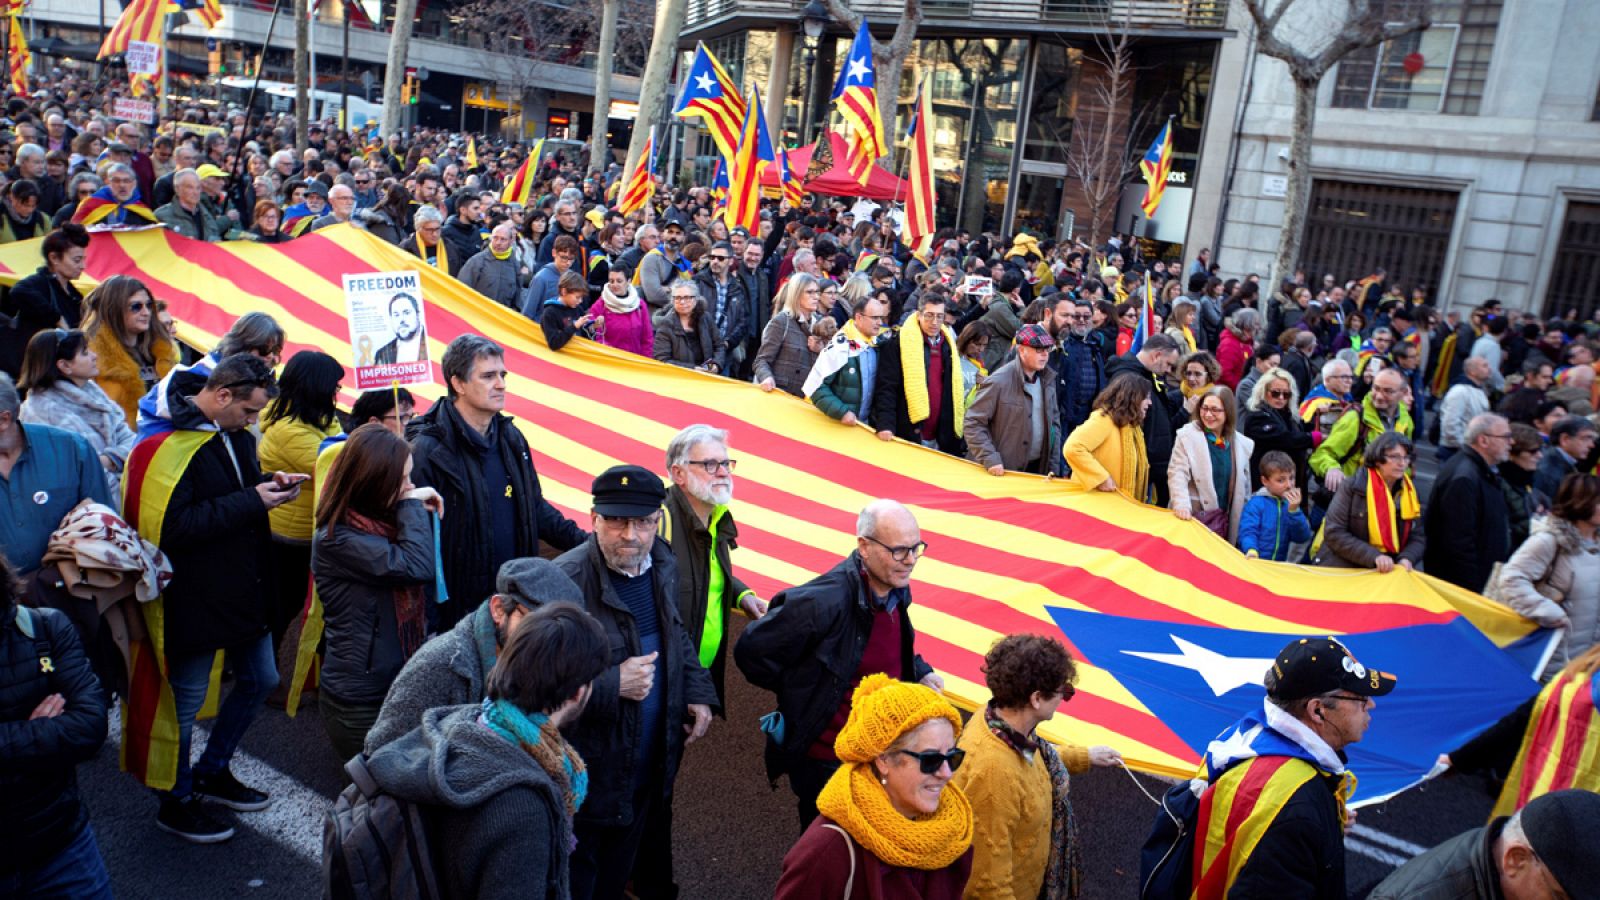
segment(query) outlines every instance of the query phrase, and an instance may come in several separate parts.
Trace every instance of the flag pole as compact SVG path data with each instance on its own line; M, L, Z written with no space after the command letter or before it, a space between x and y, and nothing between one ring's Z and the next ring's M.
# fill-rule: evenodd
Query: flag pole
M160 51L161 68L159 108L159 118L163 121L167 120L169 112L170 80L170 61L171 51L169 47L171 30L171 14L162 13L162 39Z

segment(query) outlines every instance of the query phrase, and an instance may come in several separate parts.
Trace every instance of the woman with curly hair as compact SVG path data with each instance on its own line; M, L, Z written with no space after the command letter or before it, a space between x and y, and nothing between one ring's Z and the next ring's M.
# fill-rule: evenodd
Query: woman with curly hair
M1128 374L1116 377L1097 397L1089 418L1069 435L1063 449L1064 456L1072 471L1070 484L1079 490L1117 491L1138 502L1147 502L1150 469L1142 426L1152 401L1152 385L1145 377Z
M982 716L971 717L957 746L966 751L965 763L952 782L964 792L973 808L975 831L973 870L967 888L967 896L1061 899L1078 897L1081 880L1081 853L1069 796L1070 775L1087 773L1091 766L1115 766L1123 759L1112 747L1063 745L1059 750L1036 731L1075 695L1076 668L1072 657L1060 642L1047 636L1016 633L997 642L985 657L982 670L992 697Z
M100 284L87 298L89 315L84 328L91 350L98 356L100 373L97 382L106 394L121 407L130 426L136 425L138 400L178 363L180 356L178 344L157 316L153 297L144 284L133 276L115 275Z

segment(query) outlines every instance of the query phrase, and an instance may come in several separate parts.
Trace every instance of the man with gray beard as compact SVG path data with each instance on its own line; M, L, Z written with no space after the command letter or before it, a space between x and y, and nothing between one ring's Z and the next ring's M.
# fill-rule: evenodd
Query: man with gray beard
M671 873L671 791L685 745L705 735L718 697L680 618L677 603L677 563L671 547L657 538L666 494L660 476L643 467L622 465L603 471L593 482L593 535L555 561L578 586L585 609L603 626L611 649L582 716L563 730L588 767L589 791L574 820L577 845L571 857L571 896L576 900L621 900L631 874L637 898L648 900L677 896Z
M671 545L677 564L677 606L692 648L703 667L709 670L718 696L717 712L722 712L730 613L737 608L751 620L761 618L768 604L738 578L731 565L731 551L737 547L738 530L729 506L734 492L733 471L737 462L730 458L727 431L697 423L678 433L667 446L667 465L672 484L667 493L660 537Z

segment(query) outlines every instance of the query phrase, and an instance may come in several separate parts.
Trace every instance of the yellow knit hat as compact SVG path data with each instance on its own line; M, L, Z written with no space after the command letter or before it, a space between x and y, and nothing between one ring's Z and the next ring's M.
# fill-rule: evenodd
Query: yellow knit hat
M850 716L835 740L835 752L841 761L847 763L866 763L888 751L898 737L934 718L945 718L959 736L962 726L958 712L935 691L923 685L900 681L882 673L875 673L864 678L853 693Z

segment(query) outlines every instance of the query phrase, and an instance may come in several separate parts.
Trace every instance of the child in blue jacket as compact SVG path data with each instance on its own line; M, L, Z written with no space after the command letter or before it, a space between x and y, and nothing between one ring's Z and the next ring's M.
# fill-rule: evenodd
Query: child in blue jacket
M1302 493L1295 485L1295 464L1288 455L1280 451L1271 451L1263 455L1260 465L1261 488L1249 500L1242 511L1238 534L1238 548L1249 556L1278 561L1287 560L1291 544L1308 542L1312 539L1309 522L1301 507Z

